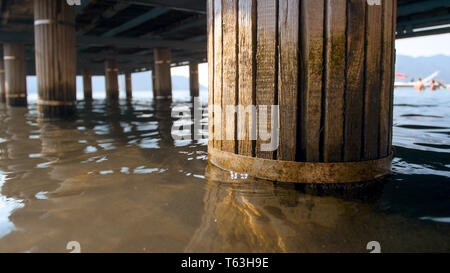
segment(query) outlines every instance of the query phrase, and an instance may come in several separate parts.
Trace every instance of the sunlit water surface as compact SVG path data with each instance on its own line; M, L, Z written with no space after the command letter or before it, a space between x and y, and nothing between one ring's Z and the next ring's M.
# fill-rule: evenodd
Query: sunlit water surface
M207 165L207 141L173 140L172 127L177 119L171 117L171 107L193 106L187 96L188 91L176 92L173 104L161 103L155 104L148 98L151 92L136 93L132 104L122 100L118 106L107 106L104 101L95 101L91 106L79 101L77 118L72 121L39 121L35 99L31 96L29 109L0 107L0 252L69 252L66 248L68 241L79 241L82 252L369 252L366 248L368 241L379 241L383 252L450 252L450 91L416 93L409 89L396 90L394 142L397 152L393 167L394 176L382 182L348 188L343 186L329 187L296 186L257 180L223 171ZM203 103L208 101L202 92ZM207 117L201 123L207 124Z

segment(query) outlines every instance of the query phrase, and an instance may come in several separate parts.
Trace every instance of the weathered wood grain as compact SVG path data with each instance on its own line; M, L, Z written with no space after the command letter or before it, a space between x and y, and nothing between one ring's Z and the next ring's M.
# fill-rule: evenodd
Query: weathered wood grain
M222 149L223 130L222 117L222 113L221 109L222 105L222 98L223 76L223 36L222 5L222 0L214 0L214 108L214 147L218 149Z
M222 150L233 153L236 152L236 121L237 123L235 110L237 103L238 63L238 43L237 39L238 25L237 26L238 18L238 8L237 1L233 0L222 0L223 40L223 54L222 58L223 62L223 68L222 119L222 125L225 137L222 142Z
M238 153L242 155L251 156L254 154L254 146L256 138L256 117L250 112L243 112L251 108L255 105L256 63L256 0L239 0L238 18L239 34L238 38L239 42L238 62L239 72L238 95L238 102L244 109L238 113L237 121L238 125Z
M366 0L348 0L347 9L347 73L347 87L345 93L345 120L344 137L345 141L344 148L344 161L357 161L361 159L361 155L363 112L364 69L365 67L365 22Z
M390 154L389 148L390 120L390 110L392 90L392 83L393 79L392 74L392 66L393 36L393 32L391 31L393 24L393 1L384 1L382 5L383 9L383 33L382 56L382 66L381 91L380 114L379 145L379 153L378 157L384 157Z
M366 61L365 86L364 135L364 149L363 160L375 159L378 157L379 141L380 108L381 72L382 30L382 6L375 5L367 6L366 39Z
M7 103L11 106L27 106L27 94L26 75L26 71L25 50L24 46L20 44L3 44L4 66L5 66L6 98Z
M321 119L322 113L322 99L324 55L324 1L301 1L301 30L302 44L301 48L302 56L302 68L301 111L301 133L301 159L310 162L317 162L321 161L320 154Z
M278 92L278 101L280 109L279 114L279 146L277 156L279 160L295 161L297 148L297 127L298 121L297 114L298 108L299 70L299 37L300 5L299 0L279 0L279 69Z
M261 145L269 143L271 139L261 139L261 131L265 131L268 135L272 133L271 114L271 106L276 104L275 100L277 87L278 69L277 43L278 39L278 23L278 1L274 0L257 0L257 30L256 79L256 105L259 117L259 127L258 137L256 143L256 156L260 158L274 159L274 151L262 151ZM265 106L267 110L267 120L261 124L261 111Z

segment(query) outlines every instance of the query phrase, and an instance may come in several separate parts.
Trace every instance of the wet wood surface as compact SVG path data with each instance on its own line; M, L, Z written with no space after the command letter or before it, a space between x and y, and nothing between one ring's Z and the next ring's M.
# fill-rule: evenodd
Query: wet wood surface
M308 162L353 162L382 158L391 155L393 74L394 52L395 2L387 1L380 6L367 4L366 0L325 0L321 1L273 0L243 0L239 1L211 0L209 4L209 59L213 61L210 70L210 85L214 87L209 96L210 105L221 106L222 112L209 113L213 132L210 147L230 153L270 160ZM226 107L238 105L245 110L241 113L225 115ZM263 150L263 145L269 143L276 136L274 151ZM251 105L255 105L258 118L251 118ZM274 104L279 106L279 112L272 117L271 108ZM267 112L267 120L260 115ZM258 129L253 131L249 123ZM252 138L255 131L258 135Z
M67 5L62 5L58 0L36 0L34 3L34 22L36 66L36 73L37 77L39 98L38 102L41 110L45 115L57 116L73 113L76 99L76 57L75 16L75 9ZM67 114L65 108L67 108Z
M4 44L3 48L6 88L5 87L6 95L6 99L8 104L12 106L27 106L27 93L26 74L26 70L25 49L23 45L19 44Z

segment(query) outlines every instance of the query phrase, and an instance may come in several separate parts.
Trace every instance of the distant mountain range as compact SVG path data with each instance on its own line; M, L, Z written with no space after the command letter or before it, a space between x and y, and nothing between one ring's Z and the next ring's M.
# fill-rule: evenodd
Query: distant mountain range
M412 79L425 78L437 71L442 72L435 80L444 80L445 84L450 84L450 56L442 55L438 55L430 57L417 57L417 58L401 55L397 55L396 72L405 74L410 78L406 79L397 79L400 81L409 81ZM142 91L152 90L151 76L150 72L134 74L133 79L133 90ZM172 77L173 90L189 90L189 77L176 75ZM104 79L100 77L93 77L93 85L94 91L104 90ZM28 82L28 91L30 94L37 93L37 85L35 77L29 77ZM82 82L80 78L77 81L77 87L79 93L82 89ZM201 85L200 90L207 90L206 86Z
M450 56L443 55L439 55L428 57L418 57L416 58L408 56L401 55L397 55L396 70L397 73L402 73L407 75L410 79L401 79L401 81L409 81L412 79L425 78L437 71L440 71L440 75L435 78L439 81L443 79L446 84L450 84Z
M152 90L151 75L150 73L140 73L133 76L133 90L138 91L145 91ZM172 90L189 90L189 79L188 77L176 75L177 76L172 76ZM104 92L105 87L104 78L100 77L93 77L93 91L100 91ZM37 94L37 82L35 77L28 77L27 84L28 94ZM77 88L78 92L82 92L82 81L80 77L78 77L77 82ZM200 85L200 90L207 90L207 87ZM119 81L119 84L122 85L123 83Z

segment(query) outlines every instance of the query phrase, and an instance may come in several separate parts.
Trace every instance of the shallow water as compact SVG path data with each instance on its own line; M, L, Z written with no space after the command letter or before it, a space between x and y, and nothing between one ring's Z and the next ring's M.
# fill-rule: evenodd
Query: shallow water
M366 246L369 241L379 241L383 252L450 252L450 91L417 93L408 89L396 90L394 142L397 152L393 167L394 175L385 181L347 189L341 186L323 188L303 185L287 185L237 176L207 165L207 141L174 141L171 132L175 119L170 117L171 107L191 104L186 97L188 91L174 93L177 98L172 106L165 104L154 104L146 98L147 93L134 93L136 99L130 104L122 100L119 106L108 106L101 100L89 105L79 102L77 119L70 121L43 121L38 119L35 101L31 99L29 109L0 107L0 252L70 252L65 247L70 240L80 242L82 252L368 252Z

